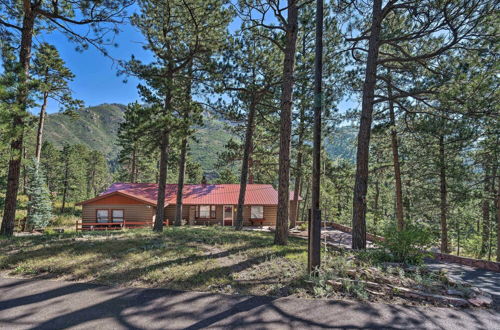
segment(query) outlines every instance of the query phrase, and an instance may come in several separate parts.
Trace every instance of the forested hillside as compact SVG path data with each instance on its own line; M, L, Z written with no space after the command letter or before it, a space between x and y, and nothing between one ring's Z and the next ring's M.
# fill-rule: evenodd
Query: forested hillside
M77 116L72 116L56 113L48 116L46 126L46 135L44 140L51 142L58 148L62 148L65 143L72 144L82 144L91 149L99 151L106 155L109 162L114 163L118 155L119 149L116 143L119 125L124 119L124 115L125 105L117 104L103 104L96 106L90 107L77 112ZM205 172L214 172L214 165L217 160L217 154L223 150L224 146L231 136L224 127L224 123L209 116L205 116L203 126L197 128L194 136L194 140L191 146L191 152L192 158L200 164Z
M82 144L90 149L102 152L110 163L115 163L119 150L116 143L119 125L124 119L124 112L127 106L120 104L103 104L86 108L77 112L75 116L58 113L49 115L46 124L46 133L44 140L51 142L56 147L62 149L65 143L72 145ZM225 145L230 138L235 136L227 128L223 122L205 114L203 126L197 127L191 147L191 158L200 164L205 173L213 173L218 155L224 151ZM330 157L347 159L353 161L355 156L354 149L355 136L356 132L354 128L347 126L336 130L326 138L325 147Z
M58 148L62 148L65 143L72 144L82 144L90 148L104 153L109 160L115 159L117 155L116 140L119 123L123 121L123 113L126 106L118 104L104 104L87 108L77 112L76 117L58 113L49 115L47 119L45 140L51 142Z

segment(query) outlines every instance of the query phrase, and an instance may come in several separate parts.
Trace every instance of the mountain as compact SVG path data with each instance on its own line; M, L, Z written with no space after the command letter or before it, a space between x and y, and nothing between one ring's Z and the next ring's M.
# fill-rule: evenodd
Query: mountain
M124 113L126 106L119 104L104 104L87 108L79 112L76 118L63 114L50 114L47 119L43 138L51 142L56 146L62 148L64 143L75 144L83 144L92 149L98 150L104 153L109 161L115 161L119 151L116 145L119 124L124 120ZM225 144L232 136L228 131L223 122L207 115L205 119L205 125L197 129L195 135L195 141L191 145L191 156L201 164L205 173L213 173L217 153L223 150ZM349 126L344 126L337 129L326 138L324 146L332 158L343 158L354 161L355 157L355 147L356 128Z
M353 126L342 126L337 128L330 134L326 137L324 145L325 149L332 159L341 158L354 162L356 157L356 142L357 133L358 129Z
M51 142L57 147L62 148L64 143L75 144L83 144L92 149L98 150L104 153L110 162L116 159L119 151L116 145L118 128L120 123L124 120L124 113L126 106L119 104L103 104L96 106L87 108L79 112L76 118L63 114L50 114L47 119L44 139ZM200 163L205 172L213 172L216 159L217 152L221 151L231 135L224 126L223 122L213 118L206 116L204 126L197 129L195 136L196 141L191 144L191 153L194 159Z
M78 116L75 118L68 115L58 113L49 115L46 121L46 125L44 131L44 138L58 147L62 147L64 143L75 144L82 144L92 149L98 150L104 153L109 160L115 159L118 153L116 144L118 128L124 117L125 106L120 104L104 104L87 108L78 112Z

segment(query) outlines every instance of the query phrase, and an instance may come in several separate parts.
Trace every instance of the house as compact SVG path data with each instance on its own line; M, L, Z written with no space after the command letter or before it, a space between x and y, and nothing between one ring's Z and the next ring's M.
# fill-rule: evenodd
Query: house
M153 223L155 218L158 187L155 183L114 183L105 191L97 197L79 203L82 207L82 228L89 227L84 224L115 224L119 226L132 227L132 224ZM185 222L191 224L232 226L235 220L240 188L240 184L196 184L192 185L186 184L183 190L183 208L182 217ZM276 218L278 199L278 192L269 184L247 184L243 214L245 226L254 225L275 226ZM165 221L171 222L175 219L177 190L177 184L167 184L165 198ZM294 216L295 210L295 202L290 200L290 217ZM290 193L290 199L293 199L293 193Z

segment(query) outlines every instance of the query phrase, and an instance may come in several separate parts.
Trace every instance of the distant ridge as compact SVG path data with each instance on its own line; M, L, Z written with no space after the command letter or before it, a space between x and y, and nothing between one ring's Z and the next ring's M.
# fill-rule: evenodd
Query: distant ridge
M61 149L64 143L75 144L83 144L90 148L103 152L111 163L115 163L119 150L116 144L119 125L124 119L125 105L112 103L89 107L78 112L78 117L74 118L60 113L50 114L46 121L46 127L43 138L53 143L57 147ZM205 125L197 129L195 135L196 142L191 142L190 151L193 158L201 164L205 174L211 174L215 172L214 166L217 161L217 153L223 151L225 143L232 137L223 122L207 114L204 119ZM355 152L354 146L356 133L356 129L352 127L342 127L337 129L325 139L325 148L332 158L342 158L354 162Z
M119 150L116 144L119 125L124 119L124 112L127 106L120 104L103 104L86 108L78 112L78 117L74 118L60 113L50 114L47 119L44 139L52 143L57 147L61 149L64 143L75 144L82 144L92 149L98 150L104 153L110 162L115 162L118 155ZM224 146L231 136L221 121L207 116L205 119L205 126L197 129L195 136L196 142L191 142L190 152L193 158L201 164L205 173L213 173L217 152L222 151Z

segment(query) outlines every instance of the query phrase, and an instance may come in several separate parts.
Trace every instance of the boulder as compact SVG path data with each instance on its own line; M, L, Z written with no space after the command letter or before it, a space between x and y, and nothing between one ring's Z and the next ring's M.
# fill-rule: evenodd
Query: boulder
M468 299L468 302L474 306L479 307L483 306L488 307L492 304L492 298L484 296L485 295L480 295L473 298Z

